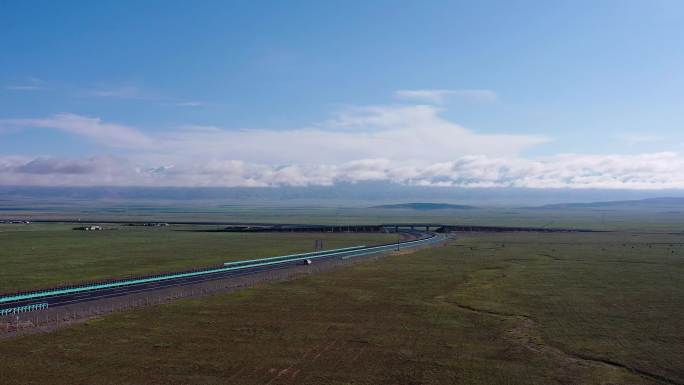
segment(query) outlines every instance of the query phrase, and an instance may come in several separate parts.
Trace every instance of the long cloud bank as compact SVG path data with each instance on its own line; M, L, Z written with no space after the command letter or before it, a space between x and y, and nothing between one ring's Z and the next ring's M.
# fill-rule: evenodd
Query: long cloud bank
M287 186L332 185L339 182L388 181L410 185L469 187L575 188L628 189L684 189L684 157L675 153L656 153L631 156L579 156L567 155L536 161L519 158L497 158L482 156L467 156L447 162L417 164L386 159L364 159L336 164L275 166L235 160L217 160L204 163L182 164L153 167L114 157L97 157L76 159L16 157L0 157L0 180L6 185L71 186L208 186L225 187L248 186Z
M91 143L90 153L110 155L68 158L45 155L0 155L0 185L67 186L292 186L331 185L342 182L383 181L422 186L559 188L645 189L684 188L684 157L677 153L667 152L637 155L564 155L532 160L521 156L522 151L549 141L545 136L475 132L443 118L438 107L425 105L396 105L347 108L323 123L310 127L288 130L231 130L202 126L186 126L164 131L144 131L137 128L74 114L59 114L43 118L0 120L0 134L10 135L19 130L50 130Z

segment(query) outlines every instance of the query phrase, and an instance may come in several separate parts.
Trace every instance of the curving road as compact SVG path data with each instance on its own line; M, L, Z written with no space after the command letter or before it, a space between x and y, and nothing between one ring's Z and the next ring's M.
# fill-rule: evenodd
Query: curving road
M282 269L299 265L335 259L347 259L405 249L409 249L442 242L448 237L444 234L421 232L416 232L420 238L396 243L373 246L359 246L308 253L297 254L225 263L223 267L187 272L183 272L133 279L105 282L80 286L55 288L32 292L13 294L0 297L0 315L12 314L16 312L24 312L107 298L177 286L192 284L231 277L243 276L260 272Z

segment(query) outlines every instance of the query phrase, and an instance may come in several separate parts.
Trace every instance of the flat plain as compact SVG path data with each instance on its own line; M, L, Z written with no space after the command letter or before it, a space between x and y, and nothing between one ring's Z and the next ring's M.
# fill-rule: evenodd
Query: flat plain
M369 245L397 241L397 235L365 233L236 233L196 231L219 228L215 226L181 226L153 227L104 225L105 231L84 231L72 230L75 224L34 224L26 225L0 224L0 293L4 293L81 282L184 270L207 266L215 266L227 261L256 258L313 251L316 240L322 240L325 249L359 245Z
M346 201L329 201L319 204L308 202L284 204L280 202L247 203L243 202L201 202L191 203L176 202L84 201L33 202L29 203L0 201L0 218L71 220L76 218L86 221L208 221L251 223L337 224L426 223L477 225L586 228L597 230L656 231L684 231L684 211L680 205L665 205L656 208L639 206L615 208L605 207L564 209L560 208L488 207L469 209L431 210L387 209L375 208L378 202L353 203Z
M549 234L529 233L462 233L447 246L361 262L345 269L313 275L292 281L260 285L243 290L120 313L50 333L4 340L0 347L0 377L5 384L457 384L684 384L684 317L684 252L680 234L656 233L609 232Z

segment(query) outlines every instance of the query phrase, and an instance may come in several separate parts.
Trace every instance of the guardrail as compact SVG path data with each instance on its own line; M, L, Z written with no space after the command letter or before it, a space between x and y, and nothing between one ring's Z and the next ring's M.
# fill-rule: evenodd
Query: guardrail
M248 260L244 260L229 262L224 263L224 266L234 266L255 263L267 261L273 261L296 258L299 257L312 257L318 255L335 252L352 250L361 249L367 247L366 245L361 245L359 246L355 246L343 248L304 253L293 254L282 256L254 259Z
M43 303L32 304L4 309L0 309L0 316L4 316L9 315L33 311L46 309L50 306L47 302Z

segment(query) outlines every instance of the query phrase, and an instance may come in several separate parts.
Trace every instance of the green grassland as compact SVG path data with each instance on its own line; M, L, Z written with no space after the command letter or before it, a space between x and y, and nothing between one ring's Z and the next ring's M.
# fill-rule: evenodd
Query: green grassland
M397 235L391 234L305 233L290 234L280 233L229 233L193 231L205 229L215 229L217 226L172 226L160 228L153 227L107 226L105 231L72 231L74 225L56 224L41 224L19 225L0 224L0 292L9 292L85 281L180 270L220 264L226 261L264 257L292 253L313 251L315 239L322 240L325 248L392 242L397 240Z
M257 203L224 204L205 202L179 204L107 202L98 202L45 205L37 204L19 206L0 202L0 218L45 219L72 220L76 219L102 221L111 220L166 221L202 221L260 223L337 224L420 223L466 224L477 225L555 227L568 227L601 230L658 231L673 231L684 232L684 211L681 206L676 205L653 208L645 208L638 206L631 208L576 208L568 209L500 208L494 207L486 208L433 210L387 209L341 205L337 207L331 202L318 205L310 202L299 206L295 204Z
M266 284L235 292L120 313L52 333L9 339L0 344L0 381L4 384L461 384L684 384L684 249L679 235L621 233L539 234L463 234L446 246L364 262L339 271L317 274L289 282Z

